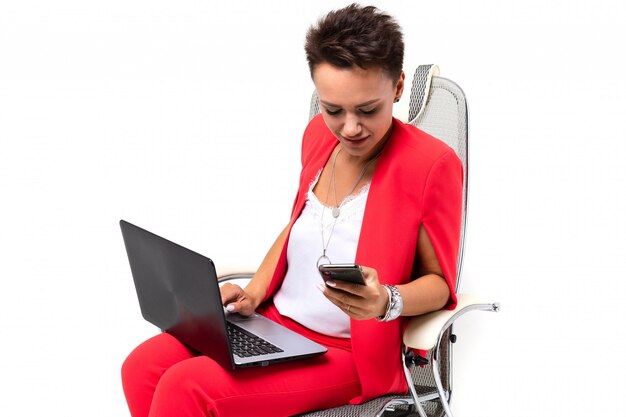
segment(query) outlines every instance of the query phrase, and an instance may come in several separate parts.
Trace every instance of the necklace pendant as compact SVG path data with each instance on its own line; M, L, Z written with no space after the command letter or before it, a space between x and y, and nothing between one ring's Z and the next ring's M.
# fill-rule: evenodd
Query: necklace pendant
M339 216L340 212L340 208L338 207L333 207L332 212L333 217L336 218Z
M320 265L325 264L332 264L332 263L328 257L324 254L318 258L316 265L319 268ZM324 252L325 254L325 251Z

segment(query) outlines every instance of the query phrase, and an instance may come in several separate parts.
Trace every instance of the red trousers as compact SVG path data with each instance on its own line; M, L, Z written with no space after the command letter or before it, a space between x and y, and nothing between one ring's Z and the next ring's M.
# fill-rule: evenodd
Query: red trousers
M273 417L290 416L304 412L347 404L350 399L360 394L361 388L352 357L349 340L333 338L316 333L279 314L271 305L261 313L327 347L329 352L320 356L262 367L245 368L232 371L225 370L208 356L198 356L172 336L166 333L159 334L138 346L128 357L122 366L122 383L132 417L199 417L203 416L220 417Z

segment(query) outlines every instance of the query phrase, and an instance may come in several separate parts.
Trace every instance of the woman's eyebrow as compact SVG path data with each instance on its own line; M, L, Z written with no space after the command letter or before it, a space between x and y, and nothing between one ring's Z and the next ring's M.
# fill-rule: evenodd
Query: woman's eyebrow
M380 98L375 98L377 99L370 100L363 103L361 103L355 106L356 107L364 107L372 104L380 100ZM323 100L320 100L320 102L329 107L334 107L338 108L342 107L342 106L334 104L331 103Z

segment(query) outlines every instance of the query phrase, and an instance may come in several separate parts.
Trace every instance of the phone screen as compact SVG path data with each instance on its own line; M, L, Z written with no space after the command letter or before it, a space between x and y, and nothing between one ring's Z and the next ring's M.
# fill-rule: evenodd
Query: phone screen
M322 278L325 282L329 280L337 280L365 285L363 273L361 267L356 264L323 264L318 267Z

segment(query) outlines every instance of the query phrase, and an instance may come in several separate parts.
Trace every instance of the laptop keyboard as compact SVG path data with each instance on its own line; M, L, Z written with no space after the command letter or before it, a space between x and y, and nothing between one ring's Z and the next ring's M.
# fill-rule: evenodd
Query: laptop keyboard
M261 338L248 332L245 330L227 321L227 326L229 339L233 353L240 357L250 357L268 354L283 352L283 350Z

